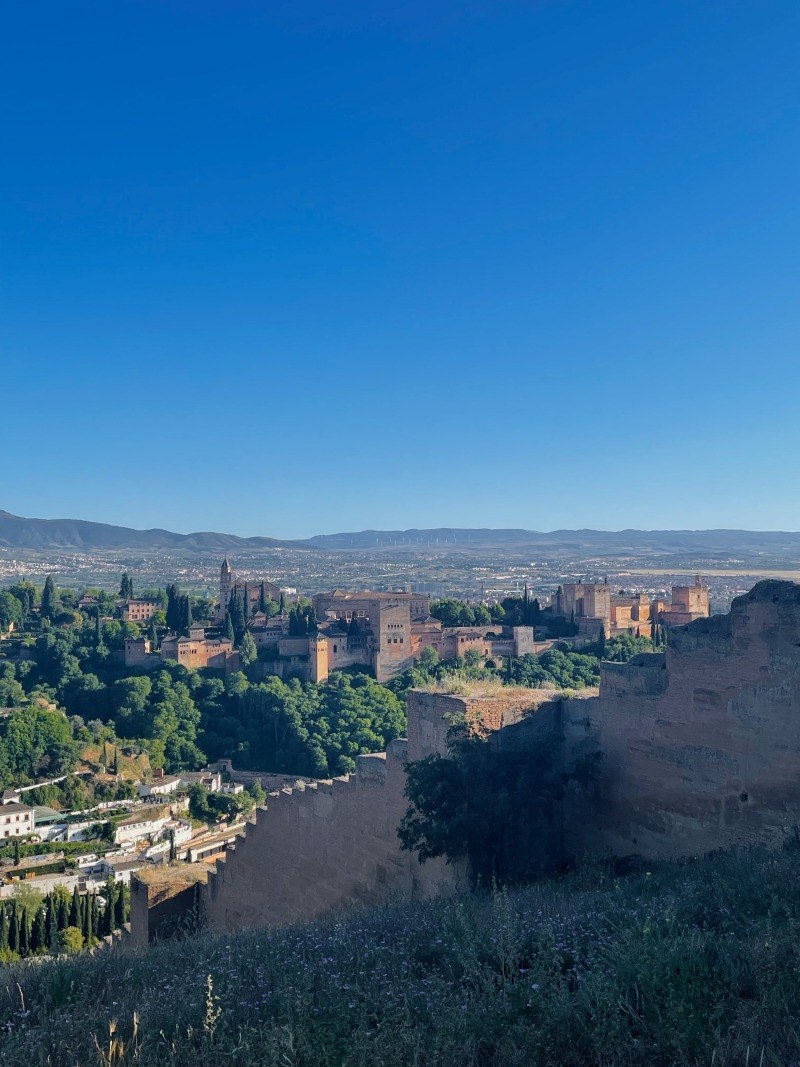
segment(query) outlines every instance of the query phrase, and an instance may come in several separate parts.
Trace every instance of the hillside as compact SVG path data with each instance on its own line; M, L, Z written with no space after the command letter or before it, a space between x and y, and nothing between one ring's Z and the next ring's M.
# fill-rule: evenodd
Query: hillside
M764 532L740 530L637 530L607 531L588 529L543 532L520 529L489 529L436 528L386 531L376 530L313 536L305 544L329 550L352 551L473 552L535 552L539 558L587 558L593 554L602 559L672 555L698 555L708 558L729 559L740 554L751 560L765 556L792 559L800 557L800 532Z
M800 846L791 837L782 852L719 853L690 863L663 864L622 878L603 865L515 892L487 897L463 895L426 903L360 911L324 922L268 932L196 937L154 947L144 957L122 952L12 966L0 976L0 1057L5 1067L71 1067L75 1064L202 1065L408 1065L568 1065L767 1065L797 1063L800 1049Z
M445 528L393 530L369 530L316 535L310 538L290 541L266 537L248 537L208 531L181 534L161 529L142 530L83 520L25 518L0 510L0 547L29 550L70 549L86 553L125 550L153 551L166 550L189 553L254 552L278 548L338 552L487 553L534 553L541 559L597 558L606 560L653 556L698 556L708 559L728 560L738 555L752 561L800 560L800 532L725 530L636 530L606 531L587 529L544 532L519 529L481 529Z
M135 549L146 551L162 549L191 552L256 551L262 549L286 547L302 550L303 544L266 537L245 538L234 535L206 532L180 534L161 529L141 530L89 521L70 519L39 519L22 517L0 510L0 547L36 550L57 549L74 549L84 552Z

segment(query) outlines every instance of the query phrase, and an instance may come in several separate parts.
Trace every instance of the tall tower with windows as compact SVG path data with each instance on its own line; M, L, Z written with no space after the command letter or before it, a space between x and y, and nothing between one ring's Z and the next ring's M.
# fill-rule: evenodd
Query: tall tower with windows
M224 621L230 600L233 583L233 573L226 554L220 569L220 581L219 604L217 616L217 621Z

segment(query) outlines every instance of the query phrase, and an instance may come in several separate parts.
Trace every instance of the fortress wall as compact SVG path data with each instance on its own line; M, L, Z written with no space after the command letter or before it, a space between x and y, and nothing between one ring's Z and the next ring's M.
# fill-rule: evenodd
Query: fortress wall
M461 869L437 860L420 865L412 853L401 851L396 829L405 811L405 741L395 741L386 754L359 757L357 773L301 790L283 790L267 798L267 805L224 861L220 861L203 891L203 910L209 926L224 929L283 924L298 920L309 920L350 905L382 902L395 895L405 899L429 895L459 880Z
M670 633L663 665L659 667L655 656L637 657L627 665L605 665L592 729L605 756L600 780L569 818L569 839L578 853L610 849L619 856L635 852L650 857L694 854L734 844L778 840L786 827L800 820L800 586L768 580L734 601L730 615L701 619Z
M530 707L549 703L549 694L528 690L499 690L488 695L455 695L413 691L408 696L409 741L394 741L385 754L359 757L355 774L301 789L282 790L268 797L267 804L207 882L203 892L203 907L208 924L225 930L245 926L276 925L313 918L354 903L376 903L396 895L405 899L430 895L464 878L464 867L437 860L420 865L413 853L402 852L396 831L408 805L405 795L405 762L446 750L446 734L454 715L483 720L492 730L521 718Z
M470 721L479 721L493 732L520 721L527 713L552 702L553 694L540 690L504 688L499 687L484 694L475 693L464 695L439 693L417 690L410 691L407 696L408 724L408 762L414 762L434 752L445 754L447 733L454 720L463 717Z

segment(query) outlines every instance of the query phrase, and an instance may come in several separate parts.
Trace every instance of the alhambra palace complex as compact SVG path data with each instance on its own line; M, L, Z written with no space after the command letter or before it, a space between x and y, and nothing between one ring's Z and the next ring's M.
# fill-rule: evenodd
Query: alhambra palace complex
M641 654L626 663L602 663L599 689L570 696L503 686L463 693L415 690L408 694L408 735L381 753L359 757L356 773L325 781L293 781L272 792L231 851L212 868L182 865L140 873L132 878L132 938L141 945L164 933L186 913L199 914L207 927L221 930L276 925L314 918L349 905L422 897L448 888L464 877L464 869L438 861L420 865L413 854L402 851L395 831L405 811L405 765L434 752L444 753L447 730L454 714L486 726L491 744L516 750L548 738L556 740L562 769L584 753L603 752L600 776L586 789L570 788L564 801L541 814L528 839L512 842L522 867L535 868L593 855L639 856L650 859L692 855L736 844L779 844L788 829L800 820L800 585L770 579L734 601L729 614L699 618L668 630L665 651Z
M236 579L226 556L220 570L219 598L214 611L214 623L223 625L232 596L240 597L246 606L247 626L258 649L266 653L259 663L263 672L284 677L301 677L314 682L324 681L331 671L358 665L372 671L379 682L385 682L409 668L424 648L434 648L444 660L458 659L471 650L498 666L506 659L544 650L546 643L537 642L533 626L443 627L440 621L430 615L430 597L414 592L335 591L316 595L313 600L318 627L314 635L291 635L288 614L269 617L258 608L265 599L280 602L281 588L265 578L251 583ZM708 589L697 576L694 586L673 586L671 603L638 596L613 595L607 583L570 583L558 587L553 599L554 614L576 623L579 638L594 641L602 630L607 636L630 631L650 637L654 623L675 627L709 615ZM239 669L239 655L226 637L207 637L203 625L195 624L184 635L167 635L156 653L148 638L130 638L125 645L125 666L154 668L167 658L193 668ZM132 621L149 621L156 608L154 601L124 601L123 616Z

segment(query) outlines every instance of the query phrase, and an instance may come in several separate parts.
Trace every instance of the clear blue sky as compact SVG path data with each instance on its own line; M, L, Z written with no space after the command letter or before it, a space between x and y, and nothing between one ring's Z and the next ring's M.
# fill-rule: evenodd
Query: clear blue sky
M794 0L391 3L156 0L28 3L8 5L3 16L0 196L0 427L0 507L20 514L281 536L373 527L435 526L800 528L798 395L800 332L800 5Z

